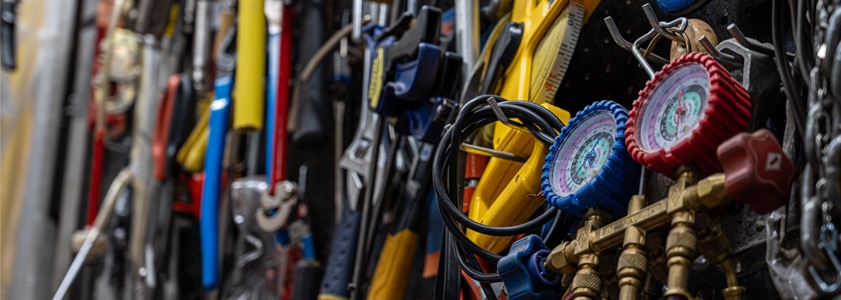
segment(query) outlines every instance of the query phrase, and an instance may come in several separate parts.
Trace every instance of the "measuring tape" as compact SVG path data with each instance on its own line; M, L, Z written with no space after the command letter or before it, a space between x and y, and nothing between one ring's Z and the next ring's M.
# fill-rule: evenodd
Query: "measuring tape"
M625 143L632 157L646 167L669 176L674 176L674 170L677 166L693 162L706 174L711 174L721 169L715 154L717 146L737 133L746 129L750 115L750 106L749 95L739 82L732 78L728 72L712 58L703 53L690 53L682 56L659 71L640 93L629 116Z
M552 103L569 65L579 36L579 32L583 22L586 10L583 1L570 1L568 6L555 21L534 51L533 64L531 71L530 94L529 100L541 103Z
M640 165L635 162L628 153L624 143L628 113L622 106L614 102L605 100L593 103L578 113L562 131L549 150L544 167L541 186L547 201L554 206L566 212L574 214L580 217L585 210L597 205L608 210L614 217L626 214L628 199L638 191L640 171Z

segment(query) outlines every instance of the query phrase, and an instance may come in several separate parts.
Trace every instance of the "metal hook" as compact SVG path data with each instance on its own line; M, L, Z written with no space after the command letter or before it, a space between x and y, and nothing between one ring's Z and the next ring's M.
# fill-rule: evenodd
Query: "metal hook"
M722 62L737 66L742 66L743 62L731 55L720 52L717 48L715 48L706 36L702 35L698 40L704 48L709 54L711 56L715 59Z
M621 33L612 18L613 17L607 16L604 20L610 34L616 44L625 49L629 51L633 52L633 44L622 37ZM666 64L670 61L656 54L651 53L644 56L647 58L652 60L657 63Z
M527 161L527 157L518 156L512 153L508 152L501 151L490 148L474 145L466 143L462 143L459 149L465 152L484 156L491 157L499 158L523 163Z
M631 51L634 56L638 61L642 67L650 77L652 79L654 78L655 72L643 55L643 54L639 52L639 45L644 42L650 40L655 36L658 35L656 29L651 29L650 31L636 40L632 45Z
M650 4L646 3L642 7L645 16L652 28L656 30L660 34L673 41L683 44L684 42L682 38L675 34L666 30L662 26L665 24L658 20L653 9ZM683 27L685 30L685 21Z
M820 245L822 246L830 260L837 274L841 274L841 260L834 254L837 250L838 231L833 223L823 224L821 228L822 232L820 236L821 241ZM817 272L814 266L810 265L809 268L810 275L817 284L819 289L823 292L829 294L833 294L841 288L841 275L837 276L835 282L831 284L827 283Z
M773 57L774 55L774 49L767 45L761 43L757 41L746 37L740 29L735 23L730 23L727 27L728 32L732 35L736 42L747 48L761 53Z

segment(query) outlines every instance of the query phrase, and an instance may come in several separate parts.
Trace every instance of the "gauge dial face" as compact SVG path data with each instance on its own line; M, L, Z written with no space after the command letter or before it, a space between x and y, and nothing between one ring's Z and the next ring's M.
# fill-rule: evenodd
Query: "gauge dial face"
M703 117L710 91L710 79L706 70L701 64L690 64L678 69L656 87L653 93L642 105L639 121L637 123L637 142L642 149L652 151L664 148L667 149L681 140L690 136L692 131L698 127L699 122Z
M616 132L616 122L614 118L609 112L603 111L590 116L575 126L564 139L559 147L558 153L551 167L551 186L557 195L570 195L575 193L586 184L592 181L606 163L609 156Z

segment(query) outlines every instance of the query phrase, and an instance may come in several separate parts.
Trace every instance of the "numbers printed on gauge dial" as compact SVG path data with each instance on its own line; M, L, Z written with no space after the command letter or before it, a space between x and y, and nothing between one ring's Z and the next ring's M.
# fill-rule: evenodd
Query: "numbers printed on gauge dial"
M552 166L552 186L558 195L568 195L573 194L583 186L592 181L605 164L610 154L616 131L616 122L613 116L608 112L604 111L591 116L578 125L560 147L559 154Z
M689 136L698 125L703 116L707 103L710 87L709 75L703 66L695 63L678 69L659 85L651 96L643 106L641 122L638 123L640 136L641 148L650 151L669 147Z

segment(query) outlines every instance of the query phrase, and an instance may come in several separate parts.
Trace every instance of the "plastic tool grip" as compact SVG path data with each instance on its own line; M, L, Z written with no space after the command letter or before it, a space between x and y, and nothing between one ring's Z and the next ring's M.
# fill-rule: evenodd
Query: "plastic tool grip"
M272 144L272 150L266 155L271 155L270 164L266 171L269 176L269 182L278 182L286 179L287 129L288 114L289 108L290 86L289 81L292 70L291 66L292 52L293 22L294 10L292 6L281 6L281 19L278 60L278 72L275 78L277 86L275 102L273 109L272 126L272 135L267 136L268 140L267 144ZM274 184L269 184L270 195L274 193Z
M790 195L791 186L795 173L793 164L783 151L776 139L770 131L763 129L752 134L740 133L720 145L716 151L725 173L725 189L728 195L736 200L748 204L756 213L765 214L786 204Z
M706 1L698 0L657 0L656 3L661 10L668 14L673 15L680 15L688 12L704 3Z
M268 51L267 53L268 59L266 93L266 121L267 125L265 129L266 143L266 148L265 171L267 175L267 182L273 186L272 176L274 163L273 161L274 145L273 141L276 124L276 111L279 82L278 78L280 71L279 62L280 64L280 45L281 39L279 33L270 33L268 39Z
M409 271L418 246L418 235L421 220L426 202L427 192L430 187L432 165L430 158L433 148L430 144L424 144L414 166L412 177L403 190L400 202L402 206L393 229L386 239L371 284L368 299L399 299L404 297L409 277Z
M339 222L336 226L336 230L326 268L327 271L323 279L320 293L318 298L320 300L348 299L350 294L348 286L352 278L361 219L361 212L357 211L351 211L347 204Z
M407 229L403 229L395 234L391 234L387 237L378 261L367 299L400 299L404 297L408 281L409 273L414 255L417 248L418 236L417 232Z
M548 151L546 145L539 143L535 143L531 154L528 160L505 186L496 201L489 207L487 211L478 221L483 224L493 226L509 226L523 223L529 219L544 202L543 198L537 198L529 199L529 194L539 192L542 174L541 169ZM482 234L474 231L468 231L467 236L479 246L492 252L498 253L507 248L513 236L494 236Z
M322 277L324 270L319 262L312 260L303 260L298 262L295 266L292 294L291 297L292 300L307 300L316 299L318 295L318 285Z
M326 93L327 89L325 84L327 77L324 64L316 68L309 80L300 82L299 87L295 92L293 106L295 110L294 115L295 122L294 131L290 132L291 140L296 145L308 147L320 147L326 142L332 128L330 123L331 99ZM323 9L326 5L324 0L311 0L298 2L300 21L297 25L307 29L307 38L297 41L299 62L309 62L326 39L325 17ZM293 28L291 23L289 28Z
M233 77L223 77L215 80L215 92L216 98L211 104L208 138L208 144L205 157L205 178L202 188L202 194L200 224L200 236L202 252L202 282L206 290L214 290L218 284L218 228L219 200L221 191L223 166L222 165L230 114L230 99Z
M238 84L235 94L235 108L233 112L233 125L236 130L242 132L252 132L262 129L264 110L263 79L265 71L266 20L263 12L264 6L264 0L255 0L251 1L240 1L238 8L238 17L239 21L237 38L238 66L235 71Z

